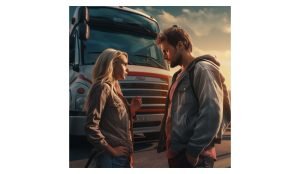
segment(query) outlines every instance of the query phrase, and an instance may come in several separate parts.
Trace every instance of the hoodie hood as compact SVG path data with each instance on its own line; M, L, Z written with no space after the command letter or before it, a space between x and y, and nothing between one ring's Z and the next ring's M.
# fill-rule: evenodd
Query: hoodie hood
M219 67L220 66L220 62L214 57L210 55L205 55L197 57L194 61L198 62L197 59L205 60L210 61Z
M197 62L202 61L206 61L214 65L219 68L220 66L220 64L218 60L214 57L210 55L203 55L201 56L200 56L194 59L187 68L187 71L191 70L196 64Z

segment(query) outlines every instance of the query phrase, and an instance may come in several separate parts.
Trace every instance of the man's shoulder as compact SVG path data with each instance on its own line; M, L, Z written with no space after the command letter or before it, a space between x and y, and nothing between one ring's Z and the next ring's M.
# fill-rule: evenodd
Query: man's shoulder
M195 63L194 67L194 71L203 70L201 71L206 70L210 70L215 66L211 65L213 64L207 61L203 60L201 61L199 61Z
M197 78L201 76L204 77L202 76L207 76L214 77L209 75L209 74L213 75L214 74L219 74L219 68L212 63L208 61L199 61L195 63L194 66L193 70L189 72L193 74L192 76L193 78Z
M196 58L195 58L194 62L195 62L194 64L195 68L204 70L219 69L220 64L218 60L214 56L207 54L208 55L203 55Z

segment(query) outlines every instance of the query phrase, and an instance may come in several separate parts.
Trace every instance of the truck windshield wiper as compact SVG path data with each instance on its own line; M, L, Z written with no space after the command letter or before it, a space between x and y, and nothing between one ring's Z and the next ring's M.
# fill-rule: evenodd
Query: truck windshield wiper
M146 59L148 62L150 60L160 67L160 68L164 69L166 68L154 58L150 56L143 55L137 54L133 55L135 56L142 57Z

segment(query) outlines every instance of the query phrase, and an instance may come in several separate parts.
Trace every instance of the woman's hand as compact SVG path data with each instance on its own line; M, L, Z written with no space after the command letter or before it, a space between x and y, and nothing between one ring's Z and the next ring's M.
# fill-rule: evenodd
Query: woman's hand
M136 111L140 109L142 104L142 98L139 96L135 97L131 100L130 108L132 117L133 116L134 117L135 117L136 113ZM136 118L132 118L134 119Z
M133 154L130 154L130 166L132 169L134 165Z
M129 151L128 148L127 148L123 146L119 146L115 147L112 147L110 150L111 155L115 157L122 156L127 156L129 155Z

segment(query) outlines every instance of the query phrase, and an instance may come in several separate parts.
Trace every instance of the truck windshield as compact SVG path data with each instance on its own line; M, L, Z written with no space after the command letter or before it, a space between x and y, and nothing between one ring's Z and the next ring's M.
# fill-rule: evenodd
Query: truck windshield
M148 66L164 69L168 68L167 64L163 58L163 56L160 50L157 46L155 42L156 35L159 31L158 25L153 21L145 17L138 14L133 13L110 8L101 8L97 7L89 9L90 17L90 36L89 40L83 42L84 44L84 53L82 63L85 65L90 65L94 64L97 58L101 52L107 48L112 48L127 52L129 57L129 64L135 65Z

